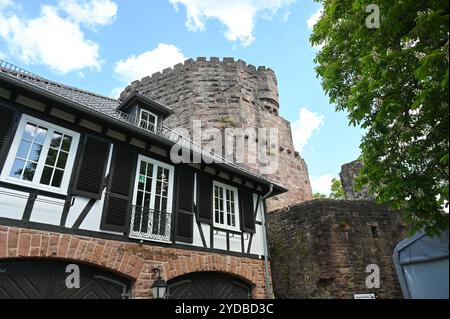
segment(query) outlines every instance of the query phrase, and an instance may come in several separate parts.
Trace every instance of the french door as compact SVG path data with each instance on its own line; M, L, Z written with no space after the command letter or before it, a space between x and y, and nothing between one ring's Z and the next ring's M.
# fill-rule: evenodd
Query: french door
M144 156L139 156L138 161L138 170L135 183L133 198L133 206L131 222L130 237L146 240L170 241L170 227L172 207L173 190L174 170L173 166L166 164Z

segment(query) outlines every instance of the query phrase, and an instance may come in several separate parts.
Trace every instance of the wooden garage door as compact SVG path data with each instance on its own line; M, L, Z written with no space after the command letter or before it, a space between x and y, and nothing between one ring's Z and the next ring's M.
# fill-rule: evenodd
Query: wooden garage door
M42 260L22 260L18 261L0 261L0 299L111 299L120 299L127 298L130 284L129 280L104 270L89 266L62 261ZM65 272L68 264L74 264L79 266L80 272L80 287L69 289L66 285L66 277L71 274Z
M201 272L184 275L173 279L168 282L168 286L167 297L170 299L251 299L251 286L240 279L225 274L214 272Z

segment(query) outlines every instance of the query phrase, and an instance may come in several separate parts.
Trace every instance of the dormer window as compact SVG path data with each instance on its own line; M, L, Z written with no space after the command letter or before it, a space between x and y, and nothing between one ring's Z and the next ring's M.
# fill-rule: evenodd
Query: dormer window
M117 110L126 114L132 119L134 124L144 130L155 133L159 133L165 119L173 113L173 110L135 91L129 94L127 98L118 106Z
M141 109L140 112L139 123L140 127L152 132L156 132L157 125L158 121L158 116L151 112L147 110Z

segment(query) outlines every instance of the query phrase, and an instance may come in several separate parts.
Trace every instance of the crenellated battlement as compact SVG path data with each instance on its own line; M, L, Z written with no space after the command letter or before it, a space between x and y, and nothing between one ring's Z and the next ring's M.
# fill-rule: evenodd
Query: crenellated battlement
M224 57L222 60L217 57L205 58L207 57L198 57L196 60L190 59L159 72L153 74L132 82L122 93L119 99L124 100L129 93L163 79L181 77L185 74L193 75L201 69L208 69L213 72L220 73L238 73L245 74L248 79L253 79L254 85L247 89L257 92L256 98L267 103L263 103L266 110L277 115L279 107L278 92L278 82L274 71L270 68L263 66L257 67L240 59L236 60L231 57Z

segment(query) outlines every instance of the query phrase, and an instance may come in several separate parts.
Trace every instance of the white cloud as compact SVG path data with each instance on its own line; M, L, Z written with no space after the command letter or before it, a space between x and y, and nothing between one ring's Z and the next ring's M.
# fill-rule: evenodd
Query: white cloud
M321 17L323 13L323 8L320 8L312 15L307 19L307 24L310 29L314 29L313 28L317 23Z
M156 72L161 71L166 68L174 66L176 64L184 62L186 58L183 54L180 49L173 45L160 43L154 50L148 51L138 55L133 55L127 59L118 61L115 65L114 71L121 81L125 83L131 82L135 80L139 80L145 76L149 76Z
M102 62L99 51L99 44L85 38L85 35L81 28L82 23L90 26L103 25L111 22L118 9L113 2L108 0L88 1L61 0L58 6L48 5L41 5L39 17L26 19L19 16L17 10L5 10L14 3L8 0L0 0L0 39L4 40L11 55L17 56L23 62L27 64L43 64L58 73L64 74L73 71L79 71L86 68L100 70Z
M115 88L111 91L110 96L112 98L117 99L119 98L121 93L124 91L125 87L117 87Z
M90 27L100 26L109 24L113 22L118 10L116 3L110 0L86 0L82 1L76 0L61 0L59 3L59 7L76 23L82 23Z
M13 4L12 0L0 0L0 9L6 7L11 6Z
M225 36L229 41L238 41L244 46L250 45L255 39L253 33L255 21L260 13L263 18L271 17L277 14L281 8L285 8L296 0L197 0L170 0L170 2L178 11L178 5L181 4L185 6L187 13L187 18L186 25L189 31L205 31L205 24L208 19L217 19L226 27ZM280 19L286 18L286 12Z
M309 29L313 29L321 17L323 13L323 7L321 7L312 15L307 19L307 24ZM318 44L320 45L315 45L312 47L318 51L319 51L323 48L323 44Z
M310 111L304 107L299 110L299 119L291 125L292 129L292 133L295 147L298 152L302 153L305 146L308 142L314 132L319 130L324 123L324 116Z
M333 180L334 176L330 174L326 174L318 177L311 177L311 185L313 193L317 193L316 192L327 195L328 197L331 192L332 178Z

